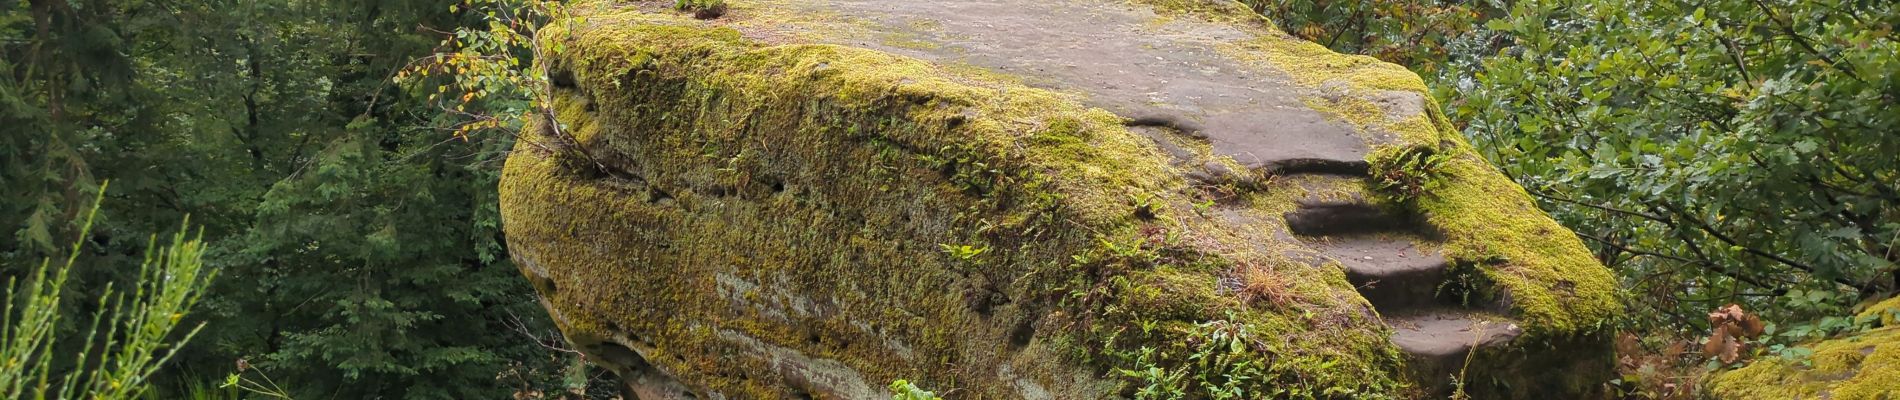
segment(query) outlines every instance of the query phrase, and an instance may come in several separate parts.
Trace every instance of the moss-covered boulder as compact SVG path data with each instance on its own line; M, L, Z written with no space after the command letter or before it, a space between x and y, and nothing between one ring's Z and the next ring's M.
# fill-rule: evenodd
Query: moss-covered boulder
M1754 361L1741 368L1711 375L1708 386L1710 394L1716 398L1746 400L1820 399L1845 400L1877 400L1900 399L1900 297L1895 297L1869 306L1856 315L1857 320L1873 322L1874 329L1831 339L1802 344L1813 353L1797 358L1770 357Z
M500 190L509 249L571 342L594 362L613 368L640 398L876 398L897 378L961 399L1068 399L1183 394L1193 397L1425 397L1451 390L1454 379L1478 395L1594 394L1610 371L1605 325L1618 311L1613 280L1572 234L1545 216L1523 191L1475 155L1447 124L1417 77L1402 68L1290 38L1237 3L1192 0L934 1L733 0L719 16L673 9L672 2L584 1L545 31L554 113L536 117L510 158Z

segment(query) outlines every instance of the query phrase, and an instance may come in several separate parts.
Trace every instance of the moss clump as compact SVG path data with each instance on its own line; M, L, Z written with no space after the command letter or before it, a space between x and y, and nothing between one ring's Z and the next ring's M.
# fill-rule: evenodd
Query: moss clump
M1894 297L1879 301L1867 306L1860 311L1856 316L1858 320L1874 321L1883 326L1893 326L1900 325L1900 296L1894 296Z
M1801 344L1814 351L1808 356L1794 359L1775 357L1762 358L1738 369L1719 372L1711 376L1708 384L1711 394L1721 398L1740 399L1887 399L1900 398L1900 324L1895 318L1900 315L1900 296L1869 304L1856 315L1857 319L1872 322L1877 329L1848 335L1843 337Z
M1769 357L1755 361L1744 367L1716 374L1709 380L1708 389L1714 397L1728 399L1808 399L1865 400L1900 398L1900 327L1887 327L1844 337L1805 344L1814 351L1811 356L1800 359Z
M1430 195L1419 198L1420 207L1433 225L1446 233L1446 254L1454 260L1479 266L1485 276L1501 290L1496 295L1524 318L1528 335L1574 335L1601 331L1613 316L1622 310L1615 299L1615 280L1594 259L1576 236L1544 215L1521 189L1494 170L1468 149L1458 148L1452 160L1444 165L1444 182Z

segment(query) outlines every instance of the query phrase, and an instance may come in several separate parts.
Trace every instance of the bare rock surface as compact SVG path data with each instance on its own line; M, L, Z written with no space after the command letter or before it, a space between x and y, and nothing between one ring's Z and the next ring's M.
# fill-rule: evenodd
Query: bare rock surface
M1389 316L1396 330L1391 340L1401 349L1417 358L1422 367L1438 373L1455 372L1463 366L1467 356L1477 348L1505 345L1523 332L1515 323L1501 317L1479 313L1436 310Z
M1223 46L1263 34L1262 26L1170 16L1142 4L1111 1L1071 0L1023 2L988 0L910 1L855 0L847 1L790 0L779 4L818 15L836 16L861 22L865 33L841 35L819 40L872 48L941 63L972 66L1022 79L1027 85L1082 95L1085 103L1112 111L1128 119L1130 125L1161 126L1210 142L1215 153L1231 157L1249 168L1320 162L1362 163L1373 139L1304 105L1301 90L1282 72L1223 55Z

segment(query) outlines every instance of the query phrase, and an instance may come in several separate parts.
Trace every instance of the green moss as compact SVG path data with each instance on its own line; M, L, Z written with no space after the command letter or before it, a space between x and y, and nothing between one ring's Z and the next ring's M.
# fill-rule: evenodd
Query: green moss
M1615 298L1615 281L1608 271L1595 261L1577 237L1541 212L1522 190L1467 149L1460 148L1452 160L1444 166L1446 178L1433 194L1420 198L1419 202L1429 221L1445 233L1447 256L1458 262L1479 265L1484 274L1501 289L1512 309L1524 317L1527 333L1560 335L1599 331L1621 309Z
M1725 399L1818 399L1855 400L1890 399L1900 395L1900 327L1888 327L1844 337L1805 344L1815 352L1805 359L1797 360L1769 357L1752 362L1745 367L1712 375L1708 385L1711 395Z
M1900 296L1895 296L1869 305L1862 309L1856 316L1858 320L1869 320L1876 321L1883 326L1900 326Z

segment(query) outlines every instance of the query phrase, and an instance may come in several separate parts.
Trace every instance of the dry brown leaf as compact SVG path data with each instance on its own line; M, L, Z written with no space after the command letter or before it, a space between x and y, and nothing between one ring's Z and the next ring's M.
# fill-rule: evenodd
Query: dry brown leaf
M1733 363L1740 359L1743 344L1737 340L1732 338L1724 342L1723 348L1721 349L1720 358L1724 363Z
M1685 352L1688 345L1688 341L1673 341L1670 345L1665 347L1662 352L1663 357L1671 360L1675 359Z
M1703 346L1703 352L1705 356L1714 357L1721 351L1724 346L1723 343L1727 341L1728 336L1718 332L1718 333L1712 335Z
M1744 327L1748 337L1752 339L1760 336L1765 330L1765 325L1756 315L1746 315L1742 322L1742 326Z
M1710 337L1703 347L1703 355L1720 359L1726 363L1732 363L1740 359L1747 347L1746 340L1759 337L1763 332L1765 327L1758 317L1747 313L1740 305L1731 303L1721 307L1709 313L1708 317L1712 327Z

